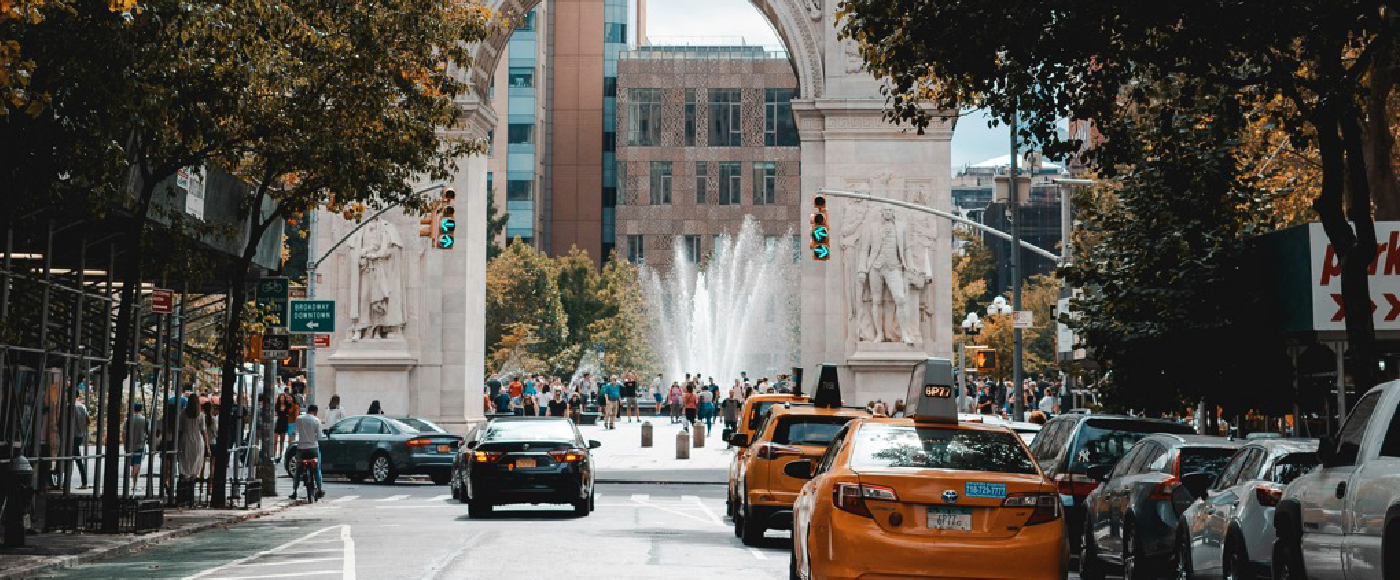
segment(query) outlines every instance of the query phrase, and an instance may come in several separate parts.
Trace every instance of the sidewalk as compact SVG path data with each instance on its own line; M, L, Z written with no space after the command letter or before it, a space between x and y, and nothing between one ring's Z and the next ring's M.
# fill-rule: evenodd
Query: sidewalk
M600 425L578 427L585 438L599 441L603 445L592 453L597 472L595 477L598 482L655 483L699 483L722 484L728 482L728 470L733 453L720 438L721 422L715 421L713 432L707 432L704 447L690 449L690 459L676 459L676 436L683 425L670 423L669 417L643 417L642 421L650 421L653 427L653 447L641 448L641 423L620 419L614 430L606 430Z
M164 513L164 525L160 531L144 534L110 534L55 533L33 534L27 537L27 545L22 548L0 548L0 579L33 577L55 570L134 552L171 539L272 514L291 505L289 500L278 498L264 498L263 507L247 510L215 510L211 509L169 510Z

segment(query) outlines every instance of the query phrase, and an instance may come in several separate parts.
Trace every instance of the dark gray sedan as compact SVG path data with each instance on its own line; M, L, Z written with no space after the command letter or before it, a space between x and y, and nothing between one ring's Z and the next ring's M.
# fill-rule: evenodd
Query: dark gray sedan
M327 428L318 443L321 453L321 466L323 474L344 474L357 483L367 478L377 483L392 483L400 475L428 475L438 486L449 483L454 456L462 444L462 437L432 430L414 428L404 421L380 415L359 415L345 418ZM293 474L296 455L296 444L289 444L284 454L284 466L288 474Z

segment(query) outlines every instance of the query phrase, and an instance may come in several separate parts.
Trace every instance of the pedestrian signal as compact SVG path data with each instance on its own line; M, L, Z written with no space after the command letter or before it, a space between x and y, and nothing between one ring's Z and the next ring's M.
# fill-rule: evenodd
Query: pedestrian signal
M996 351L988 348L973 351L972 356L972 362L978 373L992 373L997 369Z
M819 194L814 197L814 207L816 211L811 214L811 242L810 246L814 259L821 261L827 260L830 254L829 235L829 223L824 196Z

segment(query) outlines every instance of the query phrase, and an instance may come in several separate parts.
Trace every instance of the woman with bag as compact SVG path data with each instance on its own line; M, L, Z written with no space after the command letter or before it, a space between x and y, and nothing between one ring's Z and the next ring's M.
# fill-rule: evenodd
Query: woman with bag
M680 422L682 397L682 392L678 382L673 382L668 395L668 399L671 423L676 423Z

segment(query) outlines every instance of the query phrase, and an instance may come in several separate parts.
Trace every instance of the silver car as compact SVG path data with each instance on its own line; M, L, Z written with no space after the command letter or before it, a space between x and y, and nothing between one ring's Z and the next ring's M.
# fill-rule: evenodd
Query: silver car
M1318 466L1318 441L1314 439L1257 439L1248 443L1236 453L1202 498L1191 504L1179 520L1176 560L1179 578L1254 578L1266 574L1269 570L1275 533L1273 522L1274 509L1281 499L1286 485Z

